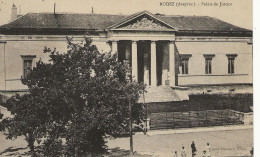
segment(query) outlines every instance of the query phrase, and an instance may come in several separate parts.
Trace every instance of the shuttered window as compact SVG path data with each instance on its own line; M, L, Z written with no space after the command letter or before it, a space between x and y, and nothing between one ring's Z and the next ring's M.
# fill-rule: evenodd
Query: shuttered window
M204 54L205 60L205 74L212 74L212 63L213 57L216 55L212 54Z
M32 60L24 60L24 64L23 62L24 66L23 64L24 70L24 78L27 78L28 75L32 69Z
M36 58L36 55L21 55L21 57L23 61L23 76L22 74L21 78L27 78L28 74L32 71L33 67L33 59Z
M189 60L192 55L190 54L182 54L180 55L181 63L180 61L181 71L180 69L181 74L189 74L190 69L189 68Z
M235 59L237 56L237 54L229 54L225 55L228 57L228 74L234 74L235 72Z

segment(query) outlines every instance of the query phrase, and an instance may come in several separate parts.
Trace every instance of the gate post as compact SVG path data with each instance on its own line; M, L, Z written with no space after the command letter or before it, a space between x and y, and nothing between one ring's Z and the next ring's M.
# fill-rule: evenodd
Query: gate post
M174 117L174 111L173 113L173 128L175 128L175 124Z
M190 110L189 113L189 127L191 128L192 127L191 124L191 119Z
M230 110L228 110L228 126L230 122Z
M166 121L166 125L165 126L167 130L168 128L168 121L167 116L167 112L166 112L165 117Z
M208 126L208 120L207 113L207 109L206 111L206 126Z
M147 118L146 121L146 127L147 131L150 130L150 118Z

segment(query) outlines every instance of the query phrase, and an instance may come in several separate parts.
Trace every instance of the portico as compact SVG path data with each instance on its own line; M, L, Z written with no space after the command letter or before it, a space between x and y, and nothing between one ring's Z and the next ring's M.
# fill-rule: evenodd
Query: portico
M175 56L175 52L174 41L164 40L118 40L116 41L111 41L112 53L118 52L118 60L122 62L130 65L132 77L135 81L142 82L146 84L151 86L166 85L175 86L175 78L176 74L175 69L176 65Z
M110 27L107 31L108 42L111 44L111 49L112 53L118 53L118 60L125 63L129 64L131 68L132 79L138 82L142 82L149 86L168 85L172 86L176 86L176 80L175 82L176 73L175 69L176 65L175 56L175 33L177 30L159 19L158 19L148 12L143 12L133 16L129 18L124 19L118 23Z

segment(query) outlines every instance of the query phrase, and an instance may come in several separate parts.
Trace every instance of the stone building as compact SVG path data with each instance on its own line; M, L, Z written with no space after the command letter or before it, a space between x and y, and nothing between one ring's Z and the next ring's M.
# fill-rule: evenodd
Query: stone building
M185 89L188 93L217 92L234 92L243 93L252 92L252 31L236 26L215 18L206 16L184 16L153 14L147 11L143 11L130 15L82 14L56 13L29 13L11 21L10 23L0 26L0 92L4 97L8 97L14 93L27 91L27 87L21 83L21 78L26 77L28 73L35 65L38 60L48 61L48 55L42 53L44 46L55 48L61 52L66 52L66 36L73 37L75 42L83 41L85 37L91 37L94 43L101 52L118 52L118 61L129 63L132 69L132 78L140 82L146 83L149 87L152 96L148 97L147 101L174 101L178 96L180 100L186 99L180 94ZM13 10L12 14L18 15ZM175 94L174 98L169 98Z

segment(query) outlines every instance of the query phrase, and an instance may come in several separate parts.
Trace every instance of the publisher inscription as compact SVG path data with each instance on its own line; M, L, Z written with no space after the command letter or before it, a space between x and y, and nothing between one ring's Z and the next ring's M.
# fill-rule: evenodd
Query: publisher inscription
M169 2L160 2L159 5L163 7L197 7L195 6L200 7L198 6L205 7L232 7L233 4L229 2L206 2L208 1L198 3L194 2L182 2L176 1L173 1Z

